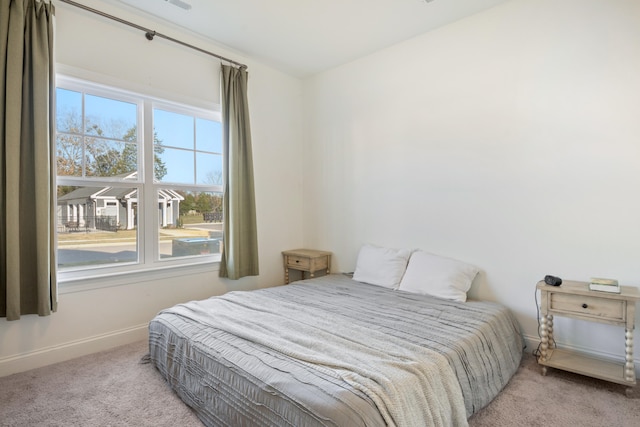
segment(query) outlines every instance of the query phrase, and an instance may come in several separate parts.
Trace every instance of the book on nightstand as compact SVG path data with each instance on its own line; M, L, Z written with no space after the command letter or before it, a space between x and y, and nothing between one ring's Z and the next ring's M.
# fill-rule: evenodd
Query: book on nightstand
M614 279L598 278L590 278L589 289L594 291L616 293L621 293L620 287L618 281Z

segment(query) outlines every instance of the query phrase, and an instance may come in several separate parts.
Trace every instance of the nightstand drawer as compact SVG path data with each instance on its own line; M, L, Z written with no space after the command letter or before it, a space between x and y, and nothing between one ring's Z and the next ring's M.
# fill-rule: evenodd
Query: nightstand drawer
M310 258L308 257L302 257L290 255L286 257L286 265L287 267L309 269L310 267Z
M573 314L598 319L607 319L612 320L625 321L626 307L625 301L578 295L574 295L563 293L557 293L551 292L549 296L549 310L559 313Z

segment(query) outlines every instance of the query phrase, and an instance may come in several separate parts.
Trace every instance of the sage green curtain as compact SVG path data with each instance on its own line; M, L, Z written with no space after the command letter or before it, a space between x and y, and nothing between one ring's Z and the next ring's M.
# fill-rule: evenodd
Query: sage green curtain
M0 5L0 317L15 320L26 314L48 315L57 310L56 258L55 253L55 169L53 165L55 82L53 47L54 7L50 2L31 0L1 0Z
M237 68L222 64L221 81L223 148L225 153L224 168L224 194L223 205L224 225L223 246L220 270L220 277L235 279L259 274L256 217L251 139L247 92L248 72L243 68Z

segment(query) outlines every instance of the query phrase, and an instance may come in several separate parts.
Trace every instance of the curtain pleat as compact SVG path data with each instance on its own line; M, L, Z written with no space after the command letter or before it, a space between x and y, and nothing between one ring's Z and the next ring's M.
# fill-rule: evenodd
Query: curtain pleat
M57 310L56 256L55 249L55 218L54 117L55 106L54 35L54 6L49 2L30 0L9 0L0 2L0 241L0 317L15 320L26 314L48 315Z
M223 205L224 225L223 246L220 269L220 276L232 279L258 275L259 271L254 181L250 126L247 93L248 72L243 68L240 69L223 64L221 72L221 91L224 162L224 192Z

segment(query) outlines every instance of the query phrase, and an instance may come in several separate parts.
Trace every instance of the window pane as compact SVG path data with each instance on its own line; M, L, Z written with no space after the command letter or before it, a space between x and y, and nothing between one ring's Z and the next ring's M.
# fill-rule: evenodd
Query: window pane
M219 254L222 234L222 195L217 193L222 183L222 138L221 125L212 113L174 104L164 110L151 108L153 134L147 134L138 119L148 116L145 107L156 102L150 98L120 91L106 92L107 88L74 82L66 89L66 79L62 78L56 93L56 154L58 185L57 234L58 264L63 277L84 277L84 269L117 267L117 271L135 270L160 264L182 265L202 261L198 257L205 254ZM142 174L143 170L152 171L154 180L147 181ZM142 206L144 190L149 205ZM148 153L152 155L152 165L146 163Z
M73 136L66 134L58 134L56 138L57 174L60 176L82 176L82 166L83 146L81 137Z
M166 148L163 147L163 153L156 152L156 164L158 164L158 160L162 162L166 169L166 173L161 179L162 182L168 182L190 184L194 183L194 151Z
M159 245L160 251L159 257L163 259L188 256L219 254L221 249L222 241L222 197L221 193L207 192L175 191L161 188L158 192L158 213L160 221Z
M118 177L131 179L137 169L137 144L133 143L125 143L86 137L86 176L109 177Z
M85 94L85 126L87 135L94 135L106 138L110 138L119 139L132 142L137 140L136 132L137 114L137 108L136 104Z
M222 131L220 122L200 118L196 118L196 149L202 151L207 151L217 153L222 153Z
M61 269L73 267L86 267L109 264L137 262L137 192L135 188L58 186L57 223L58 251L58 265Z
M57 131L59 132L82 133L82 93L58 88L56 91L56 123Z
M159 145L183 148L193 150L194 148L194 117L158 109L154 109L154 116L153 120L155 136L154 134L155 143Z
M197 152L196 155L196 160L197 184L222 185L222 156L217 154L209 154Z

